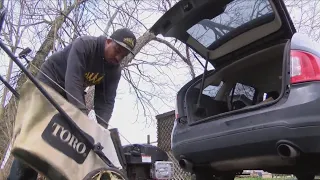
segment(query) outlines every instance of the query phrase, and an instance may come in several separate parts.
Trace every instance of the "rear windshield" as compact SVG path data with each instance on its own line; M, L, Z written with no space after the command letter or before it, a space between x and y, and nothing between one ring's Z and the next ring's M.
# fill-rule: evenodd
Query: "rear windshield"
M226 6L225 12L211 19L204 19L199 22L186 31L195 39L201 44L207 48L212 50L221 44L231 39L231 38L260 25L268 22L274 20L274 14L270 4L268 0L234 0Z

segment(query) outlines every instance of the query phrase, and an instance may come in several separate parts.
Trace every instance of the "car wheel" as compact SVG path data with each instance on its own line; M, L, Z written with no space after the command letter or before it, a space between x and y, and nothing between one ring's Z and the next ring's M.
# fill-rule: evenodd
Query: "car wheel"
M314 180L315 176L316 175L308 174L297 174L295 175L297 179L298 180Z

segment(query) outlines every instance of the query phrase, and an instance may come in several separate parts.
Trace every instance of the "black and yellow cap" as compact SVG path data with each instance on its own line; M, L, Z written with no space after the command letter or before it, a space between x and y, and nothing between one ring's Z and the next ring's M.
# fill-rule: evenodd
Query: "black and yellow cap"
M117 29L110 37L111 39L121 46L125 48L131 52L133 55L133 50L136 44L136 38L132 31L131 31L127 28L120 28L122 29Z

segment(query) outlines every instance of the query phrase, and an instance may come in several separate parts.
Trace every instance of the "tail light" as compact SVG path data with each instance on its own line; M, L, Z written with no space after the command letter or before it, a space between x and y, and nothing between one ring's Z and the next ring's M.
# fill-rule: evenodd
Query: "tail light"
M320 81L320 58L308 52L296 50L292 50L291 53L291 83L293 84L302 82L315 81Z

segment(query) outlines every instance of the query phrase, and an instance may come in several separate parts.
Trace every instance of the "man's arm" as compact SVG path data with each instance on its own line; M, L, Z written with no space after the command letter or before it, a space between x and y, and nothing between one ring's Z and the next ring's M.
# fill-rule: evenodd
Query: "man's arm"
M67 99L70 103L74 105L79 109L86 114L87 112L85 104L83 88L84 75L86 63L85 64L86 53L85 48L85 44L81 38L77 38L73 43L71 48L69 54L67 61L67 65L65 79L65 88L67 92L71 94L71 95L67 94Z
M116 93L121 76L121 70L116 70L116 72L105 76L104 78L104 82L100 84L95 86L94 106L95 114L96 112L98 123L99 121L100 125L102 120L102 125L106 125L104 126L107 127L113 111L115 101ZM101 119L97 116L99 116L104 119Z

